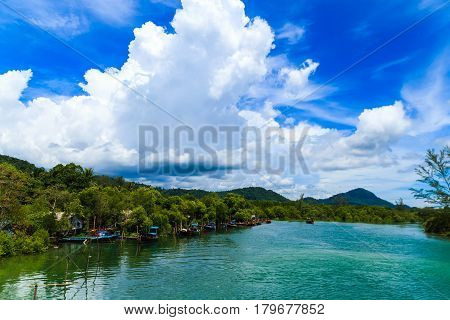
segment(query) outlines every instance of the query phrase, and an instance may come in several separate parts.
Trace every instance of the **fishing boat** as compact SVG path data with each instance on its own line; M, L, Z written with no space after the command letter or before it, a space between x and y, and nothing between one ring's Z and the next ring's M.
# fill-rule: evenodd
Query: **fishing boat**
M65 237L60 240L62 242L71 242L82 243L89 240L89 236L73 236L69 237Z
M119 237L119 233L116 232L114 233L111 232L106 230L100 230L92 232L92 235L88 237L90 241L106 242L115 240Z
M188 236L189 234L189 233L188 229L184 228L181 228L178 232L178 236L183 237Z
M249 221L247 221L246 225L249 226L256 226L258 222L258 218L257 220L256 215L252 215L251 220Z
M248 221L242 224L244 226L256 226L256 220L250 220L252 221Z
M204 230L209 232L214 231L216 231L216 224L213 222L209 222L204 228Z
M159 227L157 226L152 226L148 228L148 232L145 233L140 236L140 241L154 241L158 239L159 237L158 230L159 232Z
M115 240L119 237L119 233L113 233L109 231L105 230L92 230L90 234L91 235L82 235L67 237L61 239L62 242L69 242L84 243L90 241L106 242Z
M201 231L200 226L199 227L198 223L192 223L189 228L188 230L188 234L192 236L199 235Z
M238 226L236 222L236 220L233 220L227 224L227 228L236 228Z

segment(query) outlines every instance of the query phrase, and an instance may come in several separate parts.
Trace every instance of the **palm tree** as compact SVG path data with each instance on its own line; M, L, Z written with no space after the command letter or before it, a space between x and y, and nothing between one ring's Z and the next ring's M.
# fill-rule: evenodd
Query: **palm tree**
M89 181L93 178L94 174L94 172L92 168L87 168L85 169L84 170L84 176L87 181Z

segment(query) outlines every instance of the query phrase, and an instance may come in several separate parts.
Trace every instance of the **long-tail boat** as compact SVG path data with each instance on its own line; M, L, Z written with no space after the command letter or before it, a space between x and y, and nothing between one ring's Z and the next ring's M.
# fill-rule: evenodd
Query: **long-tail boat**
M216 224L213 222L209 222L204 228L204 230L209 232L214 231L216 231Z
M192 223L188 229L188 234L192 236L199 235L201 231L201 229L199 225L197 224L199 223Z
M149 227L147 232L143 234L140 235L140 241L154 241L158 239L159 237L158 230L159 232L159 227L157 226L152 226L150 227Z
M82 235L67 237L61 239L62 242L78 242L83 243L88 241L92 241L105 242L112 241L118 238L119 234L115 232L115 233L105 230L91 230L91 231L90 235Z
M233 220L227 224L227 228L236 228L238 225L235 220Z
M62 242L77 242L82 243L89 240L89 236L73 236L69 237L65 237L60 240Z
M110 241L115 240L119 237L119 233L115 232L114 233L107 230L97 230L93 232L92 232L90 237L88 238L92 241L106 242Z

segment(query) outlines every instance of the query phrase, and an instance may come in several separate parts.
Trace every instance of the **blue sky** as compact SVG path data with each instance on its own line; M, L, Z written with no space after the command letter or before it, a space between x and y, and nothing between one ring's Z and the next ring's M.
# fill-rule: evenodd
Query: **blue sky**
M321 82L327 81L359 59L425 16L444 1L430 2L428 6L406 1L324 1L244 1L247 15L251 17L259 16L265 19L276 32L289 22L306 30L299 42L291 45L287 39L277 40L271 55L285 54L294 63L300 63L307 58L318 60L321 65L316 74L316 81ZM339 89L329 100L341 106L352 116L356 116L366 107L389 104L394 99L400 98L400 91L405 82L422 77L431 64L448 47L449 7L439 11L331 83ZM0 73L15 69L33 69L34 75L23 98L28 99L43 95L59 94L70 95L82 92L77 83L82 81L86 70L95 66L42 31L17 18L17 14L3 7L0 44ZM128 45L133 38L133 29L148 21L169 28L179 1L144 1L136 2L135 12L125 22L118 24L89 16L89 26L81 34L74 36L49 30L104 68L119 67L126 61ZM342 127L343 124L322 122L327 125ZM297 114L295 110L284 110L291 115ZM321 118L312 120L322 123ZM9 1L15 9L14 1Z
M434 69L440 69L444 84L435 98L445 104L437 106L439 113L448 115L448 60L450 4L434 12L448 0L394 1L292 1L246 0L245 15L252 19L258 16L265 20L275 35L274 46L267 58L280 59L285 67L299 67L308 58L321 65L311 75L311 83L319 87L325 84L324 94L310 105L306 104L278 103L273 109L279 112L276 118L280 123L287 118L293 118L293 124L304 122L323 128L349 133L357 131L359 117L365 109L392 105L397 101L404 101L406 113L413 119L420 108L410 107L413 103L405 97L405 91L414 92L416 87L425 90L436 78L430 75ZM78 84L83 82L86 71L96 66L45 32L47 30L103 68L114 67L120 69L129 58L128 47L135 37L132 31L149 21L166 28L167 33L174 33L171 22L180 3L176 0L110 1L106 6L94 1L61 1L56 3L45 0L29 0L25 1L5 0L17 13L0 4L0 75L12 70L32 70L33 75L19 100L26 104L38 97L60 98L87 94ZM397 159L410 154L420 155L429 147L440 147L448 141L449 126L445 122L435 130L403 135L385 150L399 149ZM363 57L416 23L412 28L332 81L331 79ZM337 191L355 186L359 182L350 183L346 180L330 189ZM391 186L396 196L405 194L409 184ZM24 156L24 152L4 147L2 151ZM37 28L24 21L23 15L41 27ZM239 108L259 109L250 105L237 103ZM108 171L106 166L98 165L99 170ZM39 157L29 156L30 160L39 161Z

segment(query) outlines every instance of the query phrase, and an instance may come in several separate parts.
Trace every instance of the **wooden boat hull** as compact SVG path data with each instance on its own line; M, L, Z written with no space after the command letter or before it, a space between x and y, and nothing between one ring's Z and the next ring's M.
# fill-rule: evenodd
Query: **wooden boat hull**
M107 242L114 241L120 236L116 235L109 235L105 236L97 236L99 237L93 236L89 237L88 236L89 240L99 242Z
M107 236L98 236L100 237L92 236L79 236L69 237L61 239L61 242L65 242L82 243L86 241L106 242L115 241L118 237L118 235L109 235Z
M79 237L71 237L63 238L59 241L64 242L69 242L78 243L82 243L90 239L89 238L88 236L81 236Z
M157 241L159 237L152 237L146 236L142 236L139 240L139 241L144 242L152 242Z

